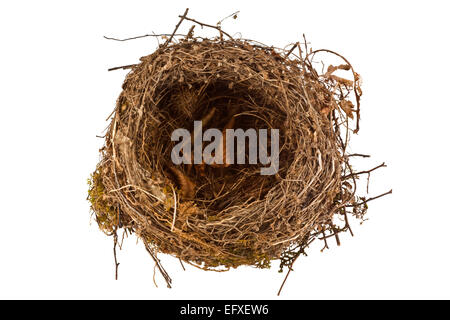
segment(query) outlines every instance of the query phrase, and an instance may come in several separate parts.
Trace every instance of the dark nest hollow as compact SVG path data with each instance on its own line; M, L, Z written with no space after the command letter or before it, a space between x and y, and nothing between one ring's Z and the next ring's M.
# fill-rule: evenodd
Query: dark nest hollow
M220 271L244 265L267 268L272 260L281 260L281 267L289 268L310 243L317 238L324 240L334 236L339 244L338 233L350 230L347 214L363 220L369 199L356 196L356 182L358 175L372 171L353 172L349 162L352 156L346 152L349 135L359 129L359 102L361 94L359 76L345 58L329 50L310 51L305 43L296 43L286 49L279 49L248 40L234 39L217 26L210 26L189 18L184 14L175 30L155 52L142 58L139 64L117 68L131 69L125 80L108 128L100 162L90 179L89 200L100 229L114 237L114 250L118 242L118 230L123 229L125 234L135 233L143 242L170 287L171 280L157 257L157 253L166 253L202 269ZM177 127L192 130L194 120L201 120L204 128L279 129L280 137L279 170L277 174L266 176L260 174L260 165L249 164L215 165L173 165L170 152L176 143L171 141L171 134ZM182 20L218 29L218 38L193 37L193 26L186 36L175 34ZM319 51L342 58L342 64L319 73L312 65L312 59ZM338 70L349 73L351 81L335 75ZM355 129L350 129L349 123L355 123ZM341 216L341 226L335 221Z

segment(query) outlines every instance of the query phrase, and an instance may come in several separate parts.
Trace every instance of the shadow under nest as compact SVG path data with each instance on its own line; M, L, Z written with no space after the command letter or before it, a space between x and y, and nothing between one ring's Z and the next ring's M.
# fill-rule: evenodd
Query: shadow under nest
M356 175L351 170L346 152L347 141L341 137L349 134L349 118L359 120L359 77L348 63L336 67L330 66L326 73L320 74L312 67L310 53L304 54L297 42L298 54L244 40L203 39L187 37L178 42L161 46L153 54L141 58L141 63L132 66L127 76L105 137L105 145L101 150L101 160L90 180L89 199L100 228L117 239L117 230L121 228L140 237L169 284L170 279L156 256L158 252L167 253L199 268L220 271L243 265L265 268L275 259L281 259L281 267L291 267L295 260L315 238L327 239L349 229L347 213L362 219L368 204L356 196ZM202 122L203 128L279 129L279 171L273 175L260 175L260 164L237 164L225 165L191 164L174 165L170 154L176 142L170 141L174 129L185 128L192 132L195 119ZM347 80L333 75L336 70L349 71L354 80ZM333 222L336 216L344 217L345 225L340 227ZM351 93L356 95L357 107L351 102Z

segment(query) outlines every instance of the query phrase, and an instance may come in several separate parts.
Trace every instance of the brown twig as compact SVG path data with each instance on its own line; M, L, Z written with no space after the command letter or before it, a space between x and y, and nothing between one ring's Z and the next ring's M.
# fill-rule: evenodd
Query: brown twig
M350 230L349 231L352 237L354 236L353 232L350 226L348 218L347 213L345 210L343 216L344 214L345 224L344 229Z
M342 179L344 180L352 176L357 176L363 174L369 174L374 171L380 168L385 167L386 167L386 165L383 161L383 163L369 170L368 170L357 172L352 173L343 177Z
M289 267L289 269L281 285L277 294L277 296L280 296L282 290L289 276L291 271L293 270L292 267ZM293 261L292 265L297 260L300 255L301 254L298 254Z
M340 239L338 233L339 235L339 231L336 228L333 223L331 223L331 227L333 231L334 235L337 245L338 246L342 245L341 244Z
M183 271L186 271L185 267L181 259L180 258L178 259L182 267Z
M202 27L207 27L215 29L219 31L221 35L222 34L225 34L229 39L233 39L233 37L229 34L224 31L219 27L212 25L201 22L191 18L185 17L184 19L195 23L200 25ZM183 16L178 16L181 17Z
M173 34L169 34L165 33L167 34L147 34L133 37L125 38L118 38L103 36L105 39L110 40L122 42L148 37L167 37L172 35ZM172 36L186 36L183 34L175 34Z
M370 201L380 198L389 194L392 194L392 189L389 191L374 197L368 199L361 202L350 205L345 206L347 207L356 207L365 204Z
M166 282L168 288L171 288L172 280L166 271L161 264L160 261L155 255L151 249L148 245L148 244L144 242L145 247L147 251L150 255L154 261L156 266L162 275Z
M325 249L329 249L329 248L326 236L324 231L322 231L322 239L320 239L324 241L324 246L321 250L322 253Z
M112 71L122 69L129 69L135 66L137 66L137 64L132 64L130 65L121 66L117 67L109 68L108 71Z
M355 153L354 154L350 154L346 156L349 157L360 157L367 158L371 157L370 155Z
M221 25L222 22L231 17L234 17L232 18L236 19L238 15L240 12L241 11L237 11L227 16L221 20L216 24Z
M297 46L299 46L299 42L298 42L294 44L290 50L286 53L285 58L286 58L294 51Z
M171 42L177 31L183 20L186 19L187 14L189 10L187 7L183 15L178 17L180 17L180 20L176 26L174 30L170 36L167 40L163 45L162 47L164 48L165 47Z
M187 39L193 38L195 26L196 25L192 25L188 32L188 34L186 36Z
M118 270L120 263L118 263L116 251L116 249L118 242L117 229L115 229L113 234L114 240L114 244L113 249L115 265L115 280L118 280Z
M306 248L311 244L313 240L309 240L309 241L306 245L302 246L296 254L294 258L289 266L289 269L281 285L277 294L279 297L280 295L282 290L291 272L292 270L293 272L293 268L292 268L297 259L299 258L301 254L306 254L305 251ZM305 239L307 239L306 237Z

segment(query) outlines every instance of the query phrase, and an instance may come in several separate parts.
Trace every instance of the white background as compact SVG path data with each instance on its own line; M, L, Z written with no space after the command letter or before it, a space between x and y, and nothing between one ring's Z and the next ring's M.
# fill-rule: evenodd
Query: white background
M126 37L155 32L170 33L188 5L192 17L212 24L236 10L241 10L239 19L224 21L224 28L230 33L241 32L243 36L278 46L298 41L304 32L314 49L327 48L340 52L348 58L363 77L362 117L360 134L353 139L352 151L373 154L358 168L365 169L385 161L389 166L372 174L370 192L375 195L393 188L394 194L370 204L367 223L353 226L355 237L343 236L341 248L333 244L331 250L320 253L321 243L313 244L309 257L298 260L280 298L290 299L339 298L450 298L449 213L448 131L450 110L448 88L449 70L448 9L446 1L291 1L272 1L71 1L2 1L0 7L0 142L0 298L141 298L145 299L214 298L274 298L284 275L278 273L277 262L271 270L259 270L245 267L225 273L205 272L189 267L183 272L177 259L161 256L162 262L173 279L175 288L168 290L157 273L158 289L153 285L153 262L135 238L129 238L119 254L120 266L119 281L115 281L111 239L102 234L90 218L86 179L97 163L102 140L95 137L107 126L105 119L113 109L126 71L106 72L107 68L136 62L156 48L156 40L149 38L121 43L102 39L103 35ZM185 31L191 25L186 22L180 31Z

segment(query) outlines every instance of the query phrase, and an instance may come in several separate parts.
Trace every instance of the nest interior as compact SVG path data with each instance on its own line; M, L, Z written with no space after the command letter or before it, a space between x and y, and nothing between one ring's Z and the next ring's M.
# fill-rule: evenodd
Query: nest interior
M348 63L336 67L331 66L321 75L312 67L308 54L303 56L299 46L299 53L287 52L245 40L201 39L186 38L179 42L161 47L152 54L141 58L141 62L133 66L126 78L105 138L105 145L101 150L101 160L90 180L89 199L100 228L108 234L114 234L120 228L137 234L154 258L158 252L170 254L200 268L219 271L242 265L268 267L271 260L281 259L281 266L290 265L311 241L321 236L325 239L348 229L347 208L351 207L350 213L361 219L368 206L355 196L356 184L346 153L347 140L341 138L343 129L348 134L348 122L356 113L359 121L359 104L356 110L350 98L352 92L360 97L359 78ZM260 165L249 164L215 165L173 165L170 153L176 142L171 141L171 133L178 128L192 130L194 120L201 120L204 128L279 129L280 137L279 169L276 175L265 176L260 174ZM351 81L333 75L337 69L350 71L353 77ZM336 216L345 217L346 224L340 227L333 222Z

